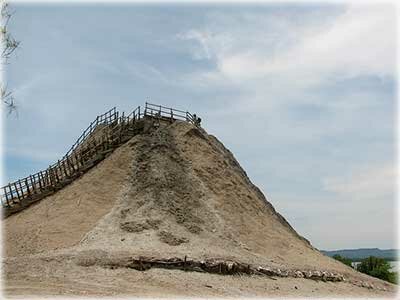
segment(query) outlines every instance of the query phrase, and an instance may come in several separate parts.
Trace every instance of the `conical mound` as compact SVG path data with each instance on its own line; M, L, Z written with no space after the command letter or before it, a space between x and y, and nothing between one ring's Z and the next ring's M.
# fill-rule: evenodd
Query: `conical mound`
M330 279L329 274L337 274L331 278L356 282L368 281L384 289L388 288L388 284L358 273L338 262L323 255L295 231L267 200L259 189L253 185L230 151L213 136L208 134L202 129L184 121L157 122L156 126L148 119L151 124L146 130L136 135L84 175L53 195L47 197L36 204L4 220L5 242L4 252L10 264L23 261L25 257L71 261L77 267L133 267L132 260L127 263L129 257L135 257L141 260L152 259L168 260L172 258L188 259L201 262L210 259L240 263L261 271L270 268L266 275L278 275L275 270L288 272L296 277L307 277L305 272L314 272L314 279Z
M252 184L231 153L216 139L190 124L182 122L176 122L148 134L135 136L126 146L132 150L131 171L123 192L110 213L106 216L83 238L82 243L87 247L106 249L121 249L154 255L184 255L200 257L208 256L227 257L249 257L262 260L267 259L289 263L296 263L291 257L304 254L304 260L311 254L320 255L310 245L293 230L283 217L279 215L256 187Z

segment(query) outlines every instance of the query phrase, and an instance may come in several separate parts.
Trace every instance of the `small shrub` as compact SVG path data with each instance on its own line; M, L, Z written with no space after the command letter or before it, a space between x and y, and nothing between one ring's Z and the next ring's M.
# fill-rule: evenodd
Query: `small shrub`
M351 268L352 266L352 261L349 259L345 257L340 256L340 255L337 254L333 256L334 259L339 261L346 265L350 266Z
M363 259L357 269L357 270L361 272L380 279L393 283L397 284L398 280L397 279L397 273L395 272L391 272L390 270L391 268L389 263L385 259L372 256L369 257L364 259Z

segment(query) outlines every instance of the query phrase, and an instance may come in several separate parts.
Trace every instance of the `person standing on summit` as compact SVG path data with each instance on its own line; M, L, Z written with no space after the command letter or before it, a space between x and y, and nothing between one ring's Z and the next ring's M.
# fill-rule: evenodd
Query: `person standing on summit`
M201 120L201 119L199 116L198 118L196 114L193 114L194 122L194 123L196 126L200 126Z

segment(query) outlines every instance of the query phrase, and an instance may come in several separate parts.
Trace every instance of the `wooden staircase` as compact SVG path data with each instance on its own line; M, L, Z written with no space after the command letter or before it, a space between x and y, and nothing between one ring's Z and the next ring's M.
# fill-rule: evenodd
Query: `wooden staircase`
M32 204L61 189L75 180L112 153L117 148L144 130L144 123L148 120L152 121L153 126L159 126L161 121L171 121L179 120L191 123L199 127L200 123L197 117L187 112L145 102L144 110L139 106L128 115L121 114L114 108L97 117L82 134L62 158L52 165L50 165L47 169L11 183L1 188L0 193L3 215L5 217L22 210Z

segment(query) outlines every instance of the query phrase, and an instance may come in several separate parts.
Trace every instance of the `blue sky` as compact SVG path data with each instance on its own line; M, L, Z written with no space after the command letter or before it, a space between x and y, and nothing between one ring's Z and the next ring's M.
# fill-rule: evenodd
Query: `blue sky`
M13 90L18 106L18 116L3 117L4 183L45 168L63 155L88 124L99 114L114 106L128 112L147 101L191 111L202 117L204 129L217 137L232 151L255 184L260 187L270 201L300 233L321 249L368 247L395 248L396 144L396 15L393 5L334 5L265 3L256 5L234 4L185 5L173 4L134 4L62 5L14 3L14 13L10 27L14 36L21 41L21 47L6 69L8 87Z

